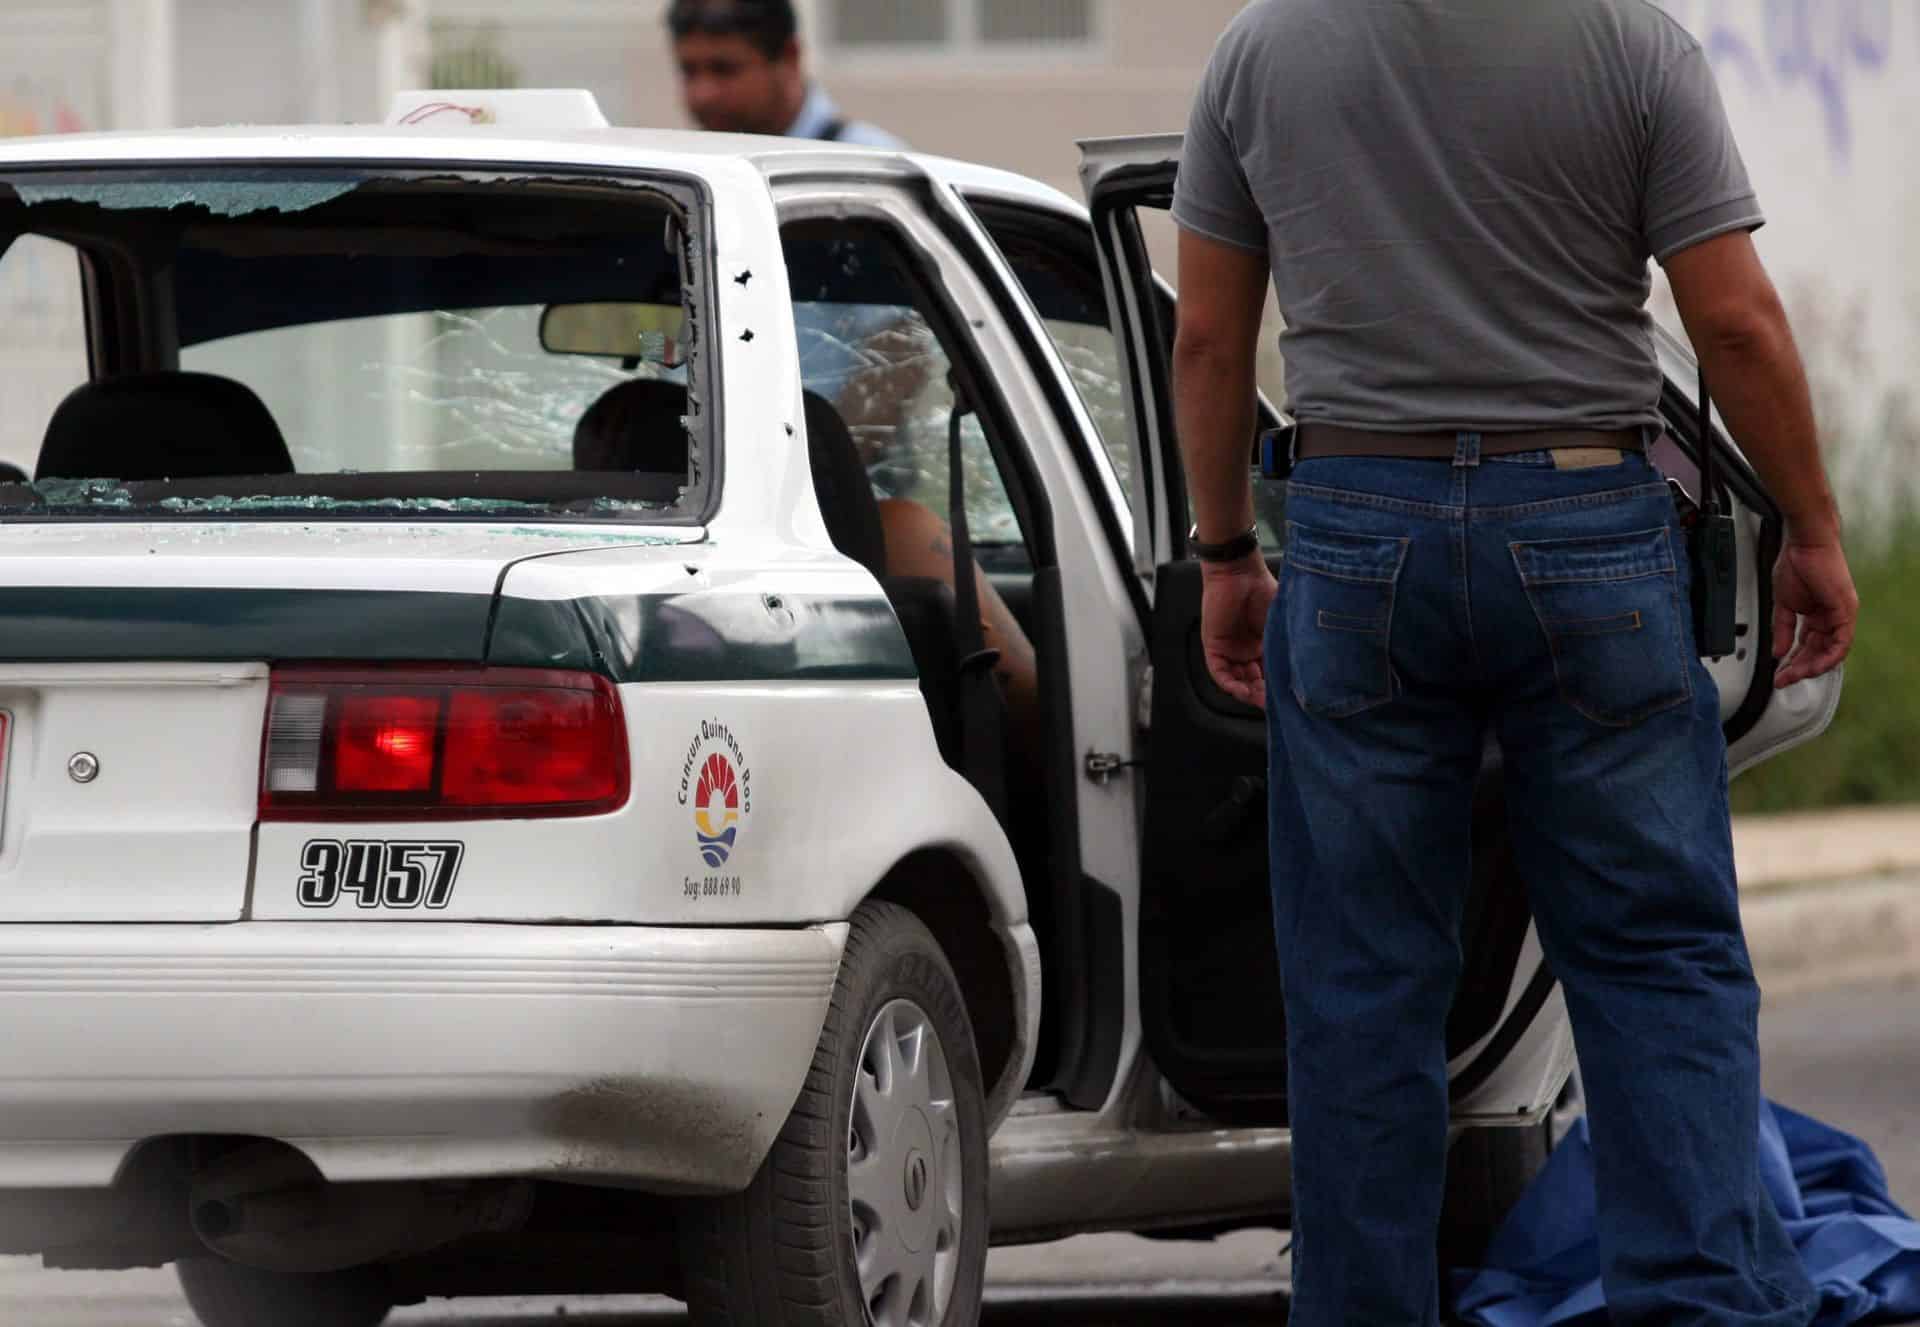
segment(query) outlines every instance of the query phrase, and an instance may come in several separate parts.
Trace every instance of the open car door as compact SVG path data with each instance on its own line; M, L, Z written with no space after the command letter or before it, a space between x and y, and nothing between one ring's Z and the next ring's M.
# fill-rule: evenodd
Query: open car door
M1198 564L1187 556L1188 503L1174 431L1170 383L1174 312L1170 290L1151 271L1143 214L1169 209L1180 158L1179 135L1083 141L1082 177L1123 362L1135 452L1136 569L1150 596L1153 675L1142 853L1139 996L1143 1027L1156 1063L1178 1093L1216 1118L1237 1123L1286 1122L1285 1028L1269 896L1264 716L1220 693L1207 674L1198 635L1201 589ZM1528 1034L1558 997L1538 945L1508 845L1498 750L1490 748L1475 805L1475 880L1462 933L1466 967L1447 1031L1456 1112L1511 1111L1517 1103L1481 1099L1493 1071L1522 1053L1542 1076L1564 1071ZM1830 722L1841 690L1837 674L1776 693L1770 654L1771 570L1782 540L1779 512L1737 450L1716 432L1724 501L1736 515L1741 556L1737 654L1708 662L1718 684L1734 772L1817 735ZM1694 368L1683 345L1663 335L1661 349L1670 437L1653 456L1663 471L1697 496ZM1284 485L1256 477L1256 503L1272 556L1284 525ZM1263 400L1261 429L1283 422Z

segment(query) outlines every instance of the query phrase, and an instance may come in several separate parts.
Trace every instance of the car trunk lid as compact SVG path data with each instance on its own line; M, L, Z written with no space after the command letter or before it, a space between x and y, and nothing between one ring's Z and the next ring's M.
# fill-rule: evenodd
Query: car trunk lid
M555 553L698 540L697 528L622 531L407 525L301 525L262 522L213 525L0 525L0 715L0 920L119 921L224 921L245 915L270 665L283 662L486 663L498 586L514 563Z

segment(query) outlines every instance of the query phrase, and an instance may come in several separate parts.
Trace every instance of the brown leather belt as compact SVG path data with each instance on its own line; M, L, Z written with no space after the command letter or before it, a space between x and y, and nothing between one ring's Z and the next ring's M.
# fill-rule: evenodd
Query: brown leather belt
M1457 456L1462 432L1399 433L1310 423L1300 425L1294 444L1295 461L1335 457L1452 460ZM1483 456L1503 456L1535 451L1599 448L1637 453L1645 450L1644 432L1637 429L1608 430L1570 429L1480 433L1479 453Z

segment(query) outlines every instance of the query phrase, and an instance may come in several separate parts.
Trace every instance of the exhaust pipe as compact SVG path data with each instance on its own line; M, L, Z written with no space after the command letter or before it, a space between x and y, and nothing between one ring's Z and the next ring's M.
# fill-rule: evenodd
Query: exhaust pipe
M242 1265L279 1273L314 1274L423 1253L471 1234L509 1232L523 1227L532 1206L534 1189L530 1180L508 1180L468 1182L329 1184L302 1152L278 1142L257 1142L225 1154L194 1173L189 1190L189 1219L194 1233L211 1252Z

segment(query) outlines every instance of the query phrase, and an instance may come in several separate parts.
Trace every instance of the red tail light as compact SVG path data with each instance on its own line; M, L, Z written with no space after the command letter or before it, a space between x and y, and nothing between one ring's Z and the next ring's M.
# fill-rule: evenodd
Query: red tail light
M437 735L443 702L434 695L393 694L367 690L342 693L333 716L334 787L342 793L397 794L427 794L433 790L436 759Z
M276 669L272 678L260 797L261 820L533 818L606 814L625 804L629 791L627 743L618 694L608 681L595 675L531 670L400 668Z

